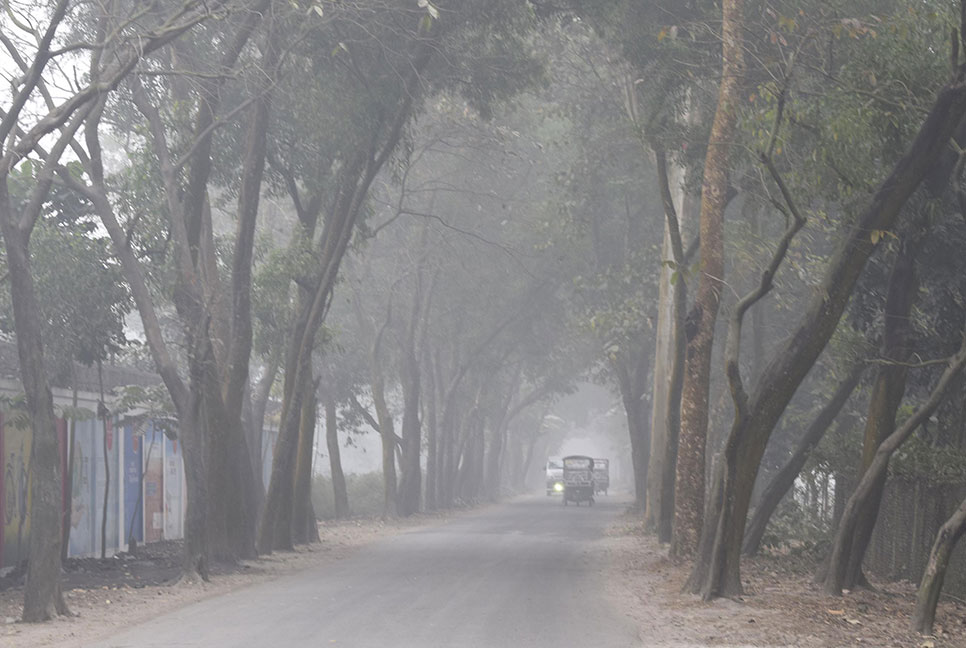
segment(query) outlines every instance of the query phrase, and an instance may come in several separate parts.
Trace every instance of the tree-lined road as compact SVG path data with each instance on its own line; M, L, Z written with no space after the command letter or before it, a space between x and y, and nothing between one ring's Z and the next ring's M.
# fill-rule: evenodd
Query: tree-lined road
M604 586L604 559L599 540L628 503L602 496L594 507L562 507L559 498L533 496L463 516L443 524L420 528L374 543L339 563L312 569L195 604L157 618L96 645L101 648L252 647L352 646L362 648L448 647L618 648L642 645L632 624L610 605Z

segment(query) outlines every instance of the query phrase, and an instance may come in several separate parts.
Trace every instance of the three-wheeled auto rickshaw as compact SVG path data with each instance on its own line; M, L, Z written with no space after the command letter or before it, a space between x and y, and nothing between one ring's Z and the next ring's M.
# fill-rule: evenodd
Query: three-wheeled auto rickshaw
M593 470L596 494L603 493L606 495L609 488L609 460L604 458L593 458Z
M573 455L562 458L564 483L563 502L565 506L571 501L578 505L584 501L593 506L595 493L594 476L594 459L588 456Z

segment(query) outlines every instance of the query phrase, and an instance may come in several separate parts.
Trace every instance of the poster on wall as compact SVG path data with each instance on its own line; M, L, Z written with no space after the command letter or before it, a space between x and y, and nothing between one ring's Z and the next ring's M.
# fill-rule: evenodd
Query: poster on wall
M143 512L145 523L144 542L158 542L164 538L163 519L163 443L164 436L160 429L156 428L153 424L149 424L144 436L144 477Z
M89 556L95 553L95 511L92 505L96 497L96 489L95 476L96 464L93 460L96 442L95 425L97 421L90 419L74 421L73 470L71 489L71 509L69 547L69 556Z
M3 476L3 506L2 519L3 551L2 556L3 566L16 565L27 557L27 539L29 532L29 495L28 484L30 447L32 436L29 427L19 427L11 420L3 419L2 424Z
M164 486L164 538L169 539L179 539L183 537L182 523L183 519L183 481L181 447L177 440L173 440L165 437L165 463Z
M124 462L123 466L124 492L123 523L124 543L129 542L132 536L139 543L143 542L143 525L141 480L142 472L142 455L143 437L139 434L140 430L130 424L123 428L125 440L124 445Z

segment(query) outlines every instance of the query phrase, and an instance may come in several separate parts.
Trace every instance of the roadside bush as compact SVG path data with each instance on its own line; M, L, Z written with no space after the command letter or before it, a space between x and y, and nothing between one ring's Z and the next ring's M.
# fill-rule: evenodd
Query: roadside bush
M360 474L347 474L346 479L350 516L355 517L373 517L380 516L383 511L383 477L380 471ZM330 477L317 475L313 478L312 489L312 501L316 516L320 519L331 519L335 517L333 492Z

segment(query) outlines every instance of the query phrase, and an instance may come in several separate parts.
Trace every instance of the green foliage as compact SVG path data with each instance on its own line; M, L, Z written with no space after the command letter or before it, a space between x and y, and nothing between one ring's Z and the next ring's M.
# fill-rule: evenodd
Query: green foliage
M108 240L99 235L86 203L70 192L55 187L49 197L44 215L33 231L30 243L32 272L44 324L45 357L55 379L63 383L70 381L71 361L78 361L88 366L116 354L128 344L123 321L132 307L132 301L121 271L111 253ZM33 165L28 160L12 173L10 184L14 200L25 200L35 182ZM0 295L0 330L13 335L14 325L8 284L4 283Z
M113 413L121 420L127 422L133 422L139 434L143 433L147 423L150 422L161 429L171 438L177 438L179 430L179 423L174 405L166 388L162 384L149 386L133 385L123 386L115 390L118 398L115 404Z

